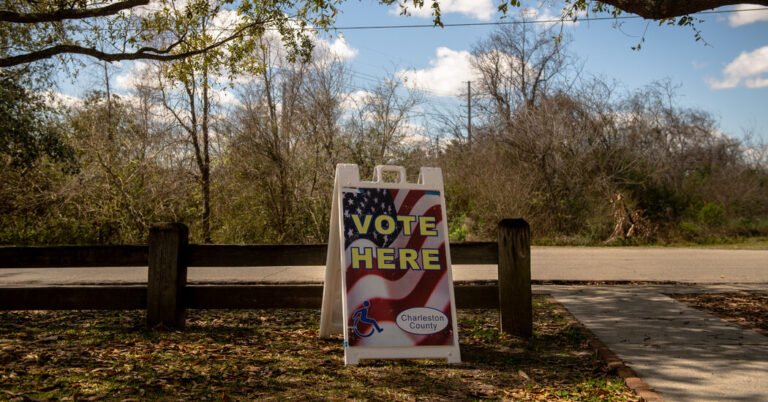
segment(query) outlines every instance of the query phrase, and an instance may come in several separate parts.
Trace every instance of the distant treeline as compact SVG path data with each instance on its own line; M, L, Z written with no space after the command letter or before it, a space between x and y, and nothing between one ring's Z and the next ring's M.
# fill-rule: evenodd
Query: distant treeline
M356 163L367 178L376 164L398 164L417 174L419 165L443 168L452 240L494 239L496 222L502 217L524 217L531 223L535 242L564 242L580 244L718 240L725 237L768 236L768 150L764 144L741 141L719 131L715 119L708 112L677 106L672 85L662 82L629 93L617 89L618 85L586 76L568 50L568 38L524 24L506 26L475 46L472 61L479 78L472 83L472 137L467 136L465 111L428 111L424 96L392 76L363 91L350 91L352 73L344 62L319 53L311 62L289 62L278 44L266 40L252 54L267 67L251 71L247 76L230 77L225 66L206 56L168 64L148 64L136 75L130 95L113 93L108 67L102 85L74 104L55 102L33 84L35 78L22 71L0 71L0 244L145 243L150 224L162 221L187 222L194 242L239 243L293 243L326 241L335 164ZM432 115L429 126L415 127L414 115Z

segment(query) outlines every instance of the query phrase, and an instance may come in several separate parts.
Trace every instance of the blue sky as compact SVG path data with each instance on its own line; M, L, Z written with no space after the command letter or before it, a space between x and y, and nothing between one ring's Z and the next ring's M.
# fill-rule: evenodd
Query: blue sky
M697 25L707 43L696 42L692 30L686 27L664 26L639 20L607 21L582 21L577 25L564 28L573 36L571 51L583 64L585 73L620 82L620 89L631 90L645 86L655 80L668 79L679 87L677 100L683 106L701 108L713 114L724 132L739 138L747 130L768 141L768 10L764 11L748 11L732 14L700 15L706 21ZM466 51L495 28L491 26L365 30L343 30L342 34L348 46L358 52L350 61L356 81L354 85L362 89L373 84L373 77L383 77L404 69L424 70L423 78L434 74L438 48L448 48L455 52ZM369 2L351 1L342 5L336 26L403 25L430 23L430 16L400 16L392 9ZM498 13L488 14L488 10L493 8L493 0L452 0L444 3L443 23L491 22L500 20ZM461 106L461 101L453 97L429 97L427 104L434 103ZM537 19L560 15L556 7L539 7ZM644 31L645 39L641 51L634 51L630 48L637 44ZM450 75L455 81L468 80L460 74ZM423 86L429 89L436 83L427 83Z

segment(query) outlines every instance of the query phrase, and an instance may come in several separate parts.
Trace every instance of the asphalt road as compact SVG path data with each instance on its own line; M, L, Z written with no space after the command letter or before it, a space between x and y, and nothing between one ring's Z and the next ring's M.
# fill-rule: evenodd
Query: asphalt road
M532 252L532 276L534 280L593 281L669 281L687 283L768 283L768 250L727 250L680 248L593 248L571 247L533 247ZM146 267L104 267L100 268L16 269L0 269L0 286L34 286L48 284L146 283ZM318 283L323 281L325 267L246 267L196 268L189 268L188 278L190 282L268 282L283 283L287 282ZM496 280L496 267L492 265L456 265L454 269L454 281Z

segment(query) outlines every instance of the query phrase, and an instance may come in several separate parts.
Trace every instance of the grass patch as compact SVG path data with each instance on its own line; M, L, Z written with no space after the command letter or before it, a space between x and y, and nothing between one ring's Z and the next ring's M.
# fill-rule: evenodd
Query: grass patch
M120 400L127 399L249 400L260 399L338 399L410 400L481 399L619 401L637 399L618 377L608 371L559 307L541 298L534 298L535 316L535 336L527 342L498 332L498 312L494 310L459 310L459 321L463 364L450 366L440 361L371 361L356 367L343 367L342 339L318 340L319 310L287 310L189 311L187 329L183 331L149 331L144 328L144 311L108 312L83 311L53 312L0 312L0 399Z

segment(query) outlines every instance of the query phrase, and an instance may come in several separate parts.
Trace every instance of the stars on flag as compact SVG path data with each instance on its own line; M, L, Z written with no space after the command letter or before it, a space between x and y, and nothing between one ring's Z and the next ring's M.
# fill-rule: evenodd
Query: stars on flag
M357 239L366 239L371 241L379 247L387 247L395 240L402 229L402 225L398 222L394 233L390 235L384 235L374 230L362 235L356 231L352 219L353 214L360 216L372 215L372 222L380 215L388 215L397 220L397 209L389 189L368 189L362 188L355 191L348 191L343 193L344 227L350 229L345 232L345 248Z

